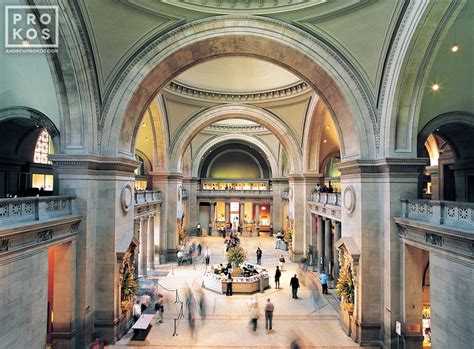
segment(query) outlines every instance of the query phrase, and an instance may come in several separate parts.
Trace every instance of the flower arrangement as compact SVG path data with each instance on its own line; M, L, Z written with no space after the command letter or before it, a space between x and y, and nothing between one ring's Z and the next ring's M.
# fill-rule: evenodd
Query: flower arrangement
M235 266L237 266L243 263L247 258L247 253L245 249L238 245L233 247L229 248L227 252L227 258L229 262L230 263L231 263Z
M350 267L348 266L341 269L338 280L337 284L336 289L337 294L341 296L344 302L354 304L354 285L352 277L352 273Z
M121 290L122 292L122 300L126 300L130 298L136 291L138 288L138 284L137 280L133 274L128 271L127 270L122 280Z

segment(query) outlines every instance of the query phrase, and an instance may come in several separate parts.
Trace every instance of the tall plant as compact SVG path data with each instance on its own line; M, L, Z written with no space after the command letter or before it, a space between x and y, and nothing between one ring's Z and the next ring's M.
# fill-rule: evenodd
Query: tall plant
M245 249L240 246L236 246L228 249L227 254L227 258L229 262L236 266L244 262L247 258L247 253Z
M336 287L337 294L343 297L346 303L354 303L354 285L353 281L352 274L350 267L346 267L341 269Z

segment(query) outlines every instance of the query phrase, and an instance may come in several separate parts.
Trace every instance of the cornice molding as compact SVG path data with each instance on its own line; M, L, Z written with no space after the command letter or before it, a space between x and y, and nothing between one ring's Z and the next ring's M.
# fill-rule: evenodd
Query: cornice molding
M341 173L341 175L366 174L419 174L425 166L429 164L429 159L427 158L404 159L392 158L385 158L387 159L373 160L357 160L339 163L336 167Z
M69 170L75 170L80 169L85 170L108 171L117 171L133 173L136 168L140 166L140 162L131 159L119 157L103 157L95 155L70 155L57 154L49 156L53 163L53 167L57 168L62 172L66 172Z
M311 88L306 82L300 81L294 84L274 89L245 93L240 93L224 92L204 89L188 85L175 80L170 82L166 88L167 92L186 96L190 98L202 100L209 100L223 102L253 103L263 101L277 100L284 99L300 95L309 91Z

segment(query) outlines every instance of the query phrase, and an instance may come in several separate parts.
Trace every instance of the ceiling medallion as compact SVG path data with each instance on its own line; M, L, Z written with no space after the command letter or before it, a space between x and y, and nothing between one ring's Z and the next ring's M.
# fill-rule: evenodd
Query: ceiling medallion
M178 1L174 0L161 0L164 2L179 7L202 12L224 14L268 14L293 11L302 9L326 3L328 0L314 0L310 1L304 0L224 0L182 0Z

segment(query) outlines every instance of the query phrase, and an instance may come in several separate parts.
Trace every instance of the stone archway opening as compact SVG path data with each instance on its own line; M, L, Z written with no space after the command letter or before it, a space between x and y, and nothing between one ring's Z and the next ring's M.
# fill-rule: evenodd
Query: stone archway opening
M104 110L104 123L103 154L129 156L133 153L139 123L145 110L157 93L178 74L199 63L216 57L238 55L254 57L276 64L304 79L318 94L325 102L334 116L341 142L341 155L343 159L370 158L375 156L375 140L372 120L374 113L367 96L357 78L332 49L294 29L271 19L240 18L211 19L182 27L177 33L171 33L145 49L143 53L134 60L116 88Z

